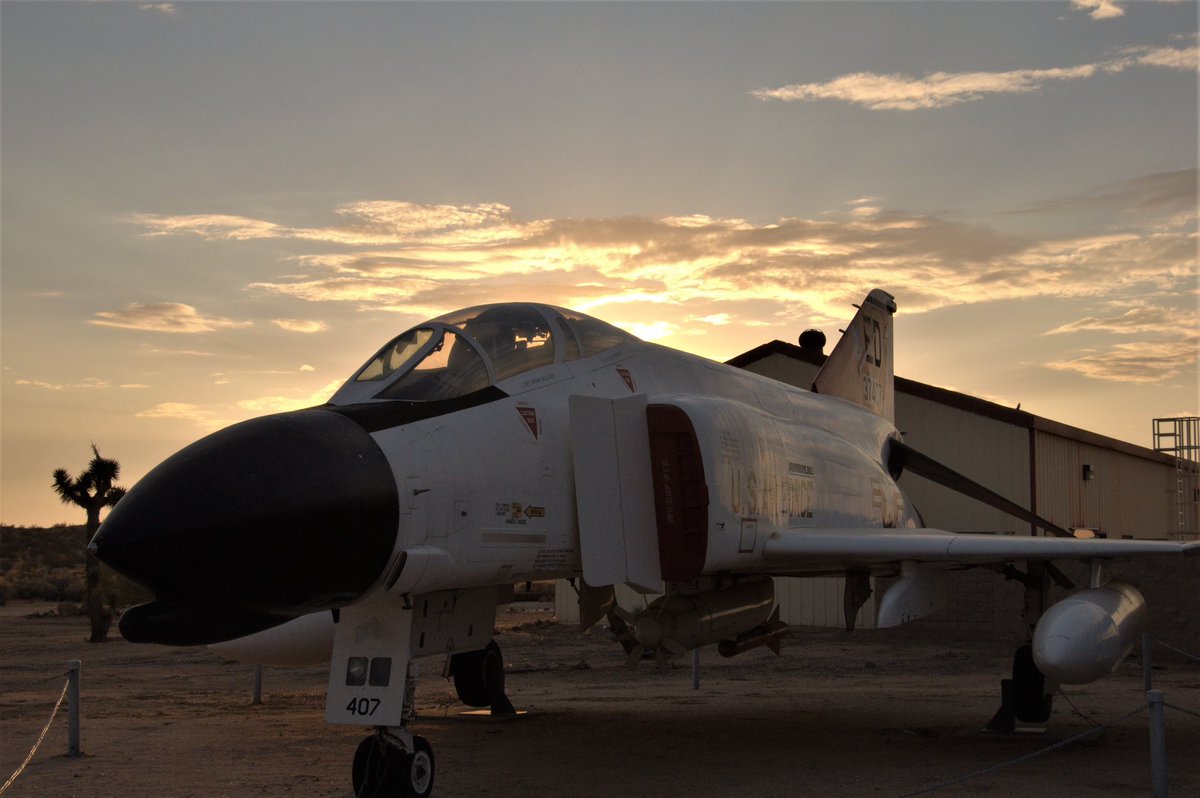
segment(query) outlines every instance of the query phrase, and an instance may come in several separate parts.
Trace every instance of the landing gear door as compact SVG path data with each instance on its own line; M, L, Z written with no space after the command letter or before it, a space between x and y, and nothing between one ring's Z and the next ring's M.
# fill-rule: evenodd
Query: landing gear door
M334 628L334 643L326 701L326 721L330 723L377 726L402 726L405 712L404 702L407 670L410 659L410 638L414 612L393 601L377 601L342 608Z

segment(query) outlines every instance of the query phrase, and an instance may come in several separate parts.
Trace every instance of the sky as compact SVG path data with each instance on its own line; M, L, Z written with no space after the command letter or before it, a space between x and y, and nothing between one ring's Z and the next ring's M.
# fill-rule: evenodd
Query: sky
M61 505L50 488L54 468L83 469L92 444L121 463L126 486L186 443L243 418L321 403L389 338L426 318L479 303L534 300L582 310L656 342L720 360L816 326L834 339L864 295L877 286L896 295L896 373L1149 447L1153 418L1200 413L1197 226L1198 6L1194 2L482 3L0 3L0 7L0 522L29 525L83 521L81 510Z

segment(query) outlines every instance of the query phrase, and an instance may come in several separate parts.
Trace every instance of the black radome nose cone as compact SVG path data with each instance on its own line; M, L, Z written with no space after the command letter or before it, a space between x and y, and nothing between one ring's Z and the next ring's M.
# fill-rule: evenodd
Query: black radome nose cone
M242 609L253 615L290 617L343 605L360 596L376 581L390 557L397 530L399 504L395 480L386 458L368 433L344 416L320 408L253 419L214 433L173 455L140 480L107 516L93 542L99 560L152 590L161 603L198 609L206 605L227 613Z

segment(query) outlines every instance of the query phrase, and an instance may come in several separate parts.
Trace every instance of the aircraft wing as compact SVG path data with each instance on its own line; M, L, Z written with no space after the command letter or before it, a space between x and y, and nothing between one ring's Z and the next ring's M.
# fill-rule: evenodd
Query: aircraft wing
M935 563L975 565L1033 559L1038 560L1120 558L1156 555L1200 555L1200 542L1178 542L1123 539L1119 540L956 533L936 529L904 530L870 528L866 529L818 529L777 534L767 541L763 550L763 558L774 566L786 565L809 566L815 563L837 564L843 566L868 566L900 562Z

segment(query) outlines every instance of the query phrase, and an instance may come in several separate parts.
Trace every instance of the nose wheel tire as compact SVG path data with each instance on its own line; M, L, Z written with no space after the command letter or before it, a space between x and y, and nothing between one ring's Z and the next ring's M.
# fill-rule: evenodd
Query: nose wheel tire
M418 736L413 736L413 743L414 751L408 758L408 764L407 785L409 798L428 798L432 791L434 781L435 769L434 757L431 747L425 738Z
M352 768L352 784L356 798L428 798L432 792L435 774L435 761L431 746L425 738L417 735L412 736L413 751L409 752L387 742L379 735L371 735L361 741L355 753Z

